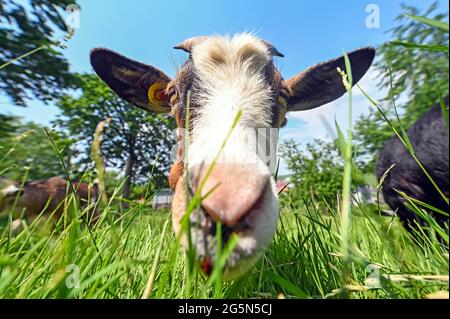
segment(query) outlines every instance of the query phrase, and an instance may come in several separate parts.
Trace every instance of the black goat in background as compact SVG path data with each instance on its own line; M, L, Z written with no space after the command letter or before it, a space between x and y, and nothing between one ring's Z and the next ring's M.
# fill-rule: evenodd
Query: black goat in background
M414 227L416 220L419 224L423 224L423 220L405 206L406 199L395 190L401 191L413 198L421 201L445 212L449 211L449 206L430 181L397 136L393 136L384 146L379 155L376 168L376 174L379 181L392 164L396 164L387 174L383 184L382 193L385 200L392 210L396 211L404 226L409 230ZM407 132L416 156L437 185L447 198L449 197L449 131L443 116L440 103L433 105ZM449 217L429 210L434 219L442 226L448 221ZM448 95L444 100L448 110Z

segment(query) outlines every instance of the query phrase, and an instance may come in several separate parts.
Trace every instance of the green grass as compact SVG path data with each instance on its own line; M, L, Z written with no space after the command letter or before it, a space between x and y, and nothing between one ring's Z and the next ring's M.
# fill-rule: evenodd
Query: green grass
M429 236L420 231L413 240L396 218L380 217L378 205L351 204L352 162L351 125L346 139L338 127L339 143L345 162L342 197L335 208L328 206L328 214L324 215L310 199L293 199L283 193L280 221L274 240L262 258L247 274L234 281L222 282L220 267L208 278L203 275L195 264L191 249L184 253L180 246L180 238L169 231L170 215L169 211L153 211L147 208L148 201L142 204L129 203L128 208L119 212L117 192L108 200L104 198L99 222L91 228L82 221L87 210L82 211L73 195L67 197L64 215L57 221L40 216L33 221L22 220L20 232L12 228L13 215L8 212L0 217L0 298L278 298L425 298L436 292L448 291L449 258L448 251L448 227L444 229L437 225L423 209L430 207L404 195L412 211L427 222ZM387 122L419 165L404 129L399 122L399 130L386 118ZM232 244L223 245L218 239L218 265L223 264ZM350 120L352 107L351 90L351 68L346 56L347 78L342 72L344 83L348 81ZM201 204L200 192L188 203L187 216ZM424 23L448 30L448 26L422 19ZM103 171L101 160L96 161L98 173ZM366 95L373 105L378 108L378 104ZM421 49L443 50L443 48L428 48ZM425 174L430 178L425 169L421 166Z
M345 136L337 125L339 134L338 143L346 164L342 188L343 194L335 207L328 206L328 214L318 211L310 199L291 198L283 193L279 225L274 240L264 255L249 273L234 281L222 282L220 268L233 245L233 239L224 245L217 239L218 265L209 278L203 275L194 261L193 250L184 251L180 245L180 238L170 231L170 213L166 211L153 211L148 208L149 198L143 205L127 201L127 209L120 208L119 190L109 198L102 198L101 218L95 226L86 226L83 217L88 209L82 210L70 191L63 216L57 221L40 216L34 221L22 221L22 231L15 231L12 226L13 216L7 212L0 221L0 298L278 298L423 298L440 291L448 291L448 229L439 228L422 208L427 205L406 197L413 211L430 224L430 237L420 232L415 240L404 229L397 219L379 216L379 205L350 204L353 165L352 160L351 129ZM201 192L197 192L187 204L186 217L201 205ZM388 122L413 157L404 129L400 127L401 134ZM103 171L102 161L97 161L97 171ZM349 94L349 114L351 114L351 94ZM189 231L189 223L183 223L185 230ZM445 239L439 242L436 233ZM348 62L345 69L351 70ZM239 115L230 132L239 120Z
M153 298L275 298L281 293L287 297L312 298L336 298L341 296L344 281L349 298L422 298L435 291L448 290L448 282L411 280L403 282L381 278L381 287L365 291L366 267L370 264L381 266L381 275L448 275L448 250L435 239L421 245L415 243L397 220L378 216L375 208L365 206L353 207L349 249L351 258L348 277L343 281L343 262L341 255L341 244L339 214L334 208L326 217L307 202L298 206L286 199L286 206L281 212L281 219L274 241L264 256L248 274L235 281L222 283L219 287L195 270L195 276L186 281L185 255L173 233L168 229L163 235L163 226L170 217L167 211L152 211L141 205L136 205L111 225L102 221L90 231L81 222L73 221L66 227L44 227L23 222L24 229L16 235L9 234L10 220L4 219L0 229L0 298L141 298L146 290L146 297ZM107 207L104 212L115 213L114 207ZM75 282L79 282L79 287L72 287Z

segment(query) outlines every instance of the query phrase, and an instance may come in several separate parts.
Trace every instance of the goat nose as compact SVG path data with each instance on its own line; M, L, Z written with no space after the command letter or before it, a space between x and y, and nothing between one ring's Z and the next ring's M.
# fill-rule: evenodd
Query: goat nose
M270 180L269 174L258 173L257 169L251 165L221 164L216 164L213 168L209 176L205 177L210 167L197 167L191 176L191 190L196 192L206 177L201 193L202 199L202 207L207 214L211 216L214 220L219 221L226 225L231 227L235 225L238 220L251 211L258 201L263 195Z

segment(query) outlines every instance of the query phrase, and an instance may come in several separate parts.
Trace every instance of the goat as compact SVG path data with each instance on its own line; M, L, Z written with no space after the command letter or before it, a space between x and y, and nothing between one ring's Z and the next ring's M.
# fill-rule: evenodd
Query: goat
M15 206L15 211L20 211L24 210L24 216L27 218L36 218L40 213L49 214L54 214L55 218L59 218L62 214L64 210L64 200L70 192L67 180L61 177L57 176L48 179L34 180L25 182L23 186L16 182L3 182L3 184L10 184L0 190L1 195L0 207L0 211L10 210ZM83 182L73 181L73 186L76 191L76 195L79 200L82 209L96 202L98 198L98 188L96 182L91 186L87 183ZM95 208L88 213L89 218L96 214Z
M173 48L189 52L189 57L172 79L157 68L130 59L105 48L92 49L90 57L92 67L102 80L123 99L146 111L171 114L175 119L179 129L177 158L170 171L169 184L174 191L172 206L172 222L175 233L179 235L182 230L181 221L186 213L186 203L193 193L201 194L202 199L198 214L194 212L189 217L192 244L203 270L208 273L213 269L217 256L215 249L216 222L222 223L222 244L226 244L232 232L238 236L237 244L229 256L223 269L223 280L236 278L248 270L268 247L276 231L279 211L278 197L273 176L276 165L276 146L278 142L278 130L285 125L287 112L308 110L328 103L342 96L346 91L337 68L345 70L344 56L313 66L286 81L274 65L273 58L283 56L273 45L250 34L244 33L231 36L205 36L190 38ZM372 63L376 49L367 47L349 53L354 85L362 78ZM189 108L189 132L184 133L188 104ZM184 138L190 136L188 151L184 149ZM187 247L187 235L182 232L182 244ZM270 146L270 155L263 151L265 146Z
M416 216L405 204L407 200L397 191L403 192L409 196L448 213L449 206L396 135L387 142L379 153L376 166L376 174L379 181L385 176L382 189L384 199L391 209L396 212L406 229L410 231L416 227L416 222L423 225L424 221ZM449 198L449 140L448 129L445 123L440 104L439 102L433 106L406 131L417 158L446 197ZM442 227L448 221L448 217L429 210L429 212ZM445 100L448 109L448 95Z

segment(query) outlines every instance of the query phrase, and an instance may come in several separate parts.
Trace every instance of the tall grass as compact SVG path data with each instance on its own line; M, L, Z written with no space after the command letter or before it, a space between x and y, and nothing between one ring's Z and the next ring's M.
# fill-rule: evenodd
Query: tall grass
M343 156L344 160L344 168L342 186L342 199L340 219L341 229L341 251L343 259L342 277L345 285L350 279L350 243L349 235L350 231L351 209L351 195L352 173L352 92L353 80L349 58L345 52L344 53L346 71L345 72L339 69L337 71L341 74L343 83L349 97L349 105L348 109L349 127L347 133L347 137L344 141L342 134L339 134L340 141L338 143L342 145ZM345 288L342 292L344 297L347 296Z
M221 224L217 225L218 266L209 277L204 276L195 265L195 256L189 236L189 216L197 211L202 199L202 188L209 172L199 189L187 203L182 233L187 234L189 245L186 254L180 247L181 238L169 230L170 212L156 211L147 208L151 197L146 194L144 203L130 202L127 210L120 209L120 186L109 199L104 198L97 223L92 227L83 220L95 203L83 209L78 205L73 188L65 200L63 217L58 220L42 214L33 220L22 219L20 231L13 227L13 209L0 218L0 298L278 298L421 298L432 297L443 290L448 297L448 230L436 224L423 208L434 209L405 195L411 209L424 219L445 241L439 241L436 236L428 236L419 228L415 241L396 219L383 217L378 214L379 207L351 200L352 168L352 134L350 126L346 139L338 127L340 149L345 161L343 191L336 206L327 205L329 213L325 215L319 211L311 198L294 199L284 194L278 228L272 244L257 264L245 275L231 282L221 282L221 272L235 239L224 246L220 239ZM341 73L349 95L349 115L351 124L352 94L351 66L346 55L346 73ZM386 119L413 157L415 155L401 126L400 131ZM9 150L0 160L13 155L13 150ZM97 161L98 172L102 175L101 161ZM374 106L379 106L361 89ZM190 141L186 135L186 153ZM239 120L239 113L229 133ZM189 124L189 114L186 120L186 130ZM93 153L98 153L99 143Z
M50 219L41 215L33 221L21 220L22 230L15 234L12 230L12 214L8 214L0 223L0 297L5 298L283 298L416 298L431 297L448 290L448 247L434 237L429 237L422 233L416 234L424 240L417 244L396 219L378 216L376 205L363 204L354 199L354 205L346 208L352 210L343 227L344 199L335 207L328 205L329 215L323 215L312 202L312 198L294 199L285 194L279 225L274 240L260 261L245 276L230 282L222 282L218 271L208 278L199 272L188 251L186 255L180 246L180 238L169 231L170 212L150 210L147 205L151 197L141 204L131 202L128 209L119 214L120 186L102 208L99 222L91 229L81 221L91 207L82 209L77 205L71 205L75 200L73 193L67 196L65 215L72 218ZM222 247L219 241L218 248L222 250L219 264L223 264L230 246ZM193 213L201 201L201 196L187 203ZM376 284L371 283L373 269L377 270ZM343 145L348 149L352 146L347 139ZM343 187L351 188L348 179Z
M349 238L349 248L351 259L348 277L343 280L342 273L341 235L340 214L336 207L330 208L330 215L324 217L307 198L302 204L295 200L281 210L281 219L274 241L263 257L248 274L232 282L224 282L219 289L198 272L189 282L190 287L186 287L186 258L175 235L167 229L168 212L152 211L141 205L134 205L111 224L105 223L97 224L91 234L76 218L65 228L58 222L54 228L39 227L37 220L29 224L23 220L23 230L18 234L9 237L3 232L0 241L0 298L141 298L204 298L275 298L281 294L289 298L340 298L344 281L346 293L352 298L422 298L434 292L448 289L448 251L434 238L424 240L422 246L418 246L397 220L377 216L375 208L362 205L353 208ZM379 266L382 278L379 286L366 285L368 264ZM10 220L4 220L1 230L10 227ZM111 206L104 209L110 212L117 209ZM84 211L77 211L80 216Z

